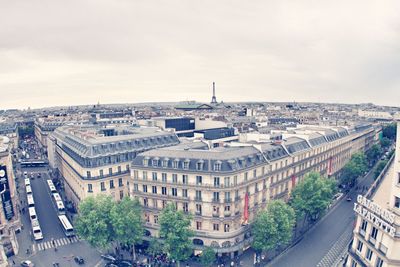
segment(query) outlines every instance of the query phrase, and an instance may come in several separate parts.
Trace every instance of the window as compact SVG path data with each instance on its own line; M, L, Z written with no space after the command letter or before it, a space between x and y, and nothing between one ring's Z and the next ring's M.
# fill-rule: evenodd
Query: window
M201 201L202 199L202 192L198 190L196 190L196 199L197 201Z
M157 181L157 172L152 172L152 179L153 181Z
M258 183L255 183L255 192L256 192L260 191L258 189Z
M175 160L174 162L173 160L173 168L177 169L179 164L179 160Z
M234 186L238 185L237 184L237 175L235 175L234 178Z
M167 195L167 188L166 187L162 187L162 195Z
M229 187L230 185L230 177L225 177L224 180L224 187Z
M182 189L182 197L187 198L188 196L188 190L186 189Z
M134 184L136 183L132 184L134 185L134 191L137 192L138 190L138 184Z
M188 204L189 203L185 202L183 204L183 211L186 213L188 213Z
M158 208L158 203L157 199L153 199L153 206L154 208Z
M189 169L189 163L191 162L187 161L184 161L183 168L185 169Z
M219 224L214 223L213 226L213 230L215 231L219 231Z
M112 168L109 168L109 175L112 175Z
M147 171L143 171L143 180L147 180Z
M162 163L162 167L168 167L168 160L163 160Z
M146 212L144 216L145 216L145 220L148 224L150 222L150 218L148 214Z
M157 224L158 224L158 215L154 215L154 223Z
M225 201L226 203L231 202L231 199L230 192L225 192Z
M130 165L128 163L126 166L126 171L129 171L130 169Z
M101 182L101 191L105 191L107 189L105 187L105 183L103 182Z
M201 185L202 183L202 176L196 176L196 185Z
M153 158L152 165L155 167L159 166L158 165L158 160L154 159Z
M88 192L92 193L93 191L92 184L88 184Z
M225 212L229 212L230 210L230 206L225 206L224 209Z
M172 196L177 196L177 188L172 188Z
M248 172L245 172L244 175L244 181L247 181L248 179Z
M162 182L166 183L167 181L167 173L162 173Z
M197 221L196 224L196 228L197 230L201 230L202 228L202 222Z
M91 172L89 171L87 171L87 178L91 178Z
M220 171L221 169L221 164L222 163L218 162L214 164L214 171Z
M187 184L188 182L188 175L182 175L182 182L183 184Z
M197 162L196 165L196 169L198 170L202 170L203 168L203 162Z
M146 193L147 193L147 185L143 185L142 188L143 186L143 192Z
M366 220L363 220L361 225L361 229L365 231L366 231L368 223Z
M372 257L373 252L372 251L370 248L368 248L366 254L366 259L370 261Z
M378 232L378 229L374 227L372 227L371 234L371 238L375 239L376 240Z
M114 180L111 180L109 181L110 189L112 189L114 188Z
M143 159L143 164L144 166L148 166L148 159Z
M200 204L196 204L196 214L201 215L202 213L202 205Z
M143 205L146 207L148 207L148 200L149 199L145 198L143 200Z
M228 224L224 224L224 232L229 232L230 228L230 225Z
M400 210L400 198L395 196L395 200L394 205L395 208L399 208Z
M172 181L173 183L177 183L177 174L172 174Z
M357 263L353 258L351 262L351 267L356 267L359 265Z
M120 178L119 177L118 182L119 187L123 187L123 180L124 179Z
M213 192L213 201L218 202L219 202L219 192Z
M137 170L134 170L134 179L138 179L139 175Z
M253 171L253 178L256 178L257 176L257 171L255 168Z
M363 247L363 243L359 240L358 239L357 249L360 253L361 252Z
M381 258L377 257L375 265L375 267L382 267L383 265L383 260Z
M152 186L152 192L153 194L157 194L157 186Z
M119 193L120 195L120 200L122 200L124 196L124 193L121 189Z
M220 178L218 177L214 177L214 187L219 187L220 185Z

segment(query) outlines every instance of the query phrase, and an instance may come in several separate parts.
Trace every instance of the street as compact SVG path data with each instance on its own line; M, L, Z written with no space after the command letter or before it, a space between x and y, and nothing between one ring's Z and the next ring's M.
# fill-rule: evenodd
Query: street
M302 240L284 254L278 257L266 266L288 267L297 266L297 267L324 266L330 267L339 261L341 257L347 249L347 246L351 239L355 215L353 209L353 203L359 193L354 188L349 194L353 201L346 201L345 195L334 208L312 229L306 234ZM374 181L372 169L364 178L360 179L359 187L368 186Z

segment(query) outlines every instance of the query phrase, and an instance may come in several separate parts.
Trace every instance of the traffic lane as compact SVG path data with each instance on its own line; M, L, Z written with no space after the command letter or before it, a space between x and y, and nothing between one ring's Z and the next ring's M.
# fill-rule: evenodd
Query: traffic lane
M303 267L316 266L337 240L341 233L343 233L348 226L352 227L354 220L354 214L352 210L352 203L342 199L331 213L321 221L317 227L312 230L294 247L285 255L276 261L272 266L280 266L289 267L294 266Z
M65 236L59 224L58 219L58 214L51 198L51 193L48 188L46 180L50 179L47 173L42 173L42 178L36 178L33 180L31 180L32 190L34 195L35 205L36 210L44 237L43 241L48 241L53 238L55 239L60 238Z

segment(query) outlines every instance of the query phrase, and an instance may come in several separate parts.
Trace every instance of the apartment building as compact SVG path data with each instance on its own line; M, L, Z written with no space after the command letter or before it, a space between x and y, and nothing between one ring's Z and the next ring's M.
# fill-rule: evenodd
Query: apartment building
M19 250L18 242L16 236L16 231L20 231L21 227L18 204L19 202L16 192L14 174L10 151L12 144L8 137L0 136L0 192L1 196L0 201L1 201L0 214L0 236L1 240L0 245L0 266L8 266L7 257L11 255L18 254Z
M163 207L172 202L178 209L193 215L192 227L195 232L193 243L196 249L200 250L205 246L212 246L218 253L233 256L239 254L250 245L251 237L249 226L259 210L264 209L270 199L288 199L291 190L309 171L317 171L327 176L335 177L354 152L366 150L374 141L374 129L369 126L348 129L337 127L331 128L311 127L291 130L282 139L266 142L232 143L227 146L210 149L205 143L182 144L171 147L150 150L140 154L133 160L131 173L131 196L139 198L144 207L147 235L158 236L158 216Z
M349 255L345 266L357 267L361 266L382 267L387 267L400 266L400 124L397 127L397 134L396 153L380 176L377 179L369 191L364 195L359 195L355 204L354 202L354 210L357 216L355 225L352 245L349 250Z
M49 140L52 142L51 146L55 156L48 159L54 161L49 164L56 167L64 183L67 197L76 204L88 196L102 193L111 195L118 200L128 194L129 179L130 173L130 164L137 154L146 150L179 144L179 140L175 134L161 131L155 128L142 128L111 126L109 127L102 127L90 125L84 126L64 126L56 129Z

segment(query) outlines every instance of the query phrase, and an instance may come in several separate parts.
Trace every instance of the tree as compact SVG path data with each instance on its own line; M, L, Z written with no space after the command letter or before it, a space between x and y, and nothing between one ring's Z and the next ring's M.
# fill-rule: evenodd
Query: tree
M332 198L336 191L336 181L322 177L319 173L315 172L309 172L305 177L303 181L299 182L297 186L293 190L290 204L296 212L298 218L304 216L304 219L317 219L320 214L328 207L332 200Z
M133 246L133 259L136 260L135 249L135 245L139 244L142 242L144 231L141 213L143 213L139 201L136 199L134 200L128 197L124 197L121 201L112 207L110 214L110 216L114 234L114 239L120 243L124 245Z
M206 247L202 252L200 256L200 263L204 266L208 266L206 267L212 266L213 262L214 263L216 255L215 251L210 247Z
M115 205L115 203L111 197L101 194L94 197L89 197L83 200L79 205L79 211L77 219L75 223L75 227L77 234L88 242L92 246L98 248L109 248L111 244L115 241L115 235L111 221L110 214Z
M387 148L391 145L391 141L390 139L386 137L382 137L380 140L380 143L383 148Z
M191 216L183 213L183 211L177 211L173 204L169 204L167 207L163 209L159 217L160 231L159 233L160 237L164 239L164 250L167 254L169 258L175 260L180 267L180 261L186 260L190 256L192 252L192 244L190 239L193 235L193 232L190 228L191 220Z
M374 176L376 179L385 167L388 162L388 160L380 160L378 163L376 168L374 172Z
M361 172L361 174L368 170L368 164L367 159L365 154L361 152L356 152L358 153L353 154L351 158L351 162L352 160L357 166Z
M262 251L269 250L273 249L281 245L286 245L291 241L292 237L293 227L295 223L295 212L292 207L280 200L277 200L270 203L265 211L260 212L257 216L252 227L252 232L254 237L253 242L253 248L258 251Z
M155 256L161 254L163 252L163 248L161 243L155 238L151 238L148 248L146 250L147 253L153 256Z
M382 131L382 137L386 137L392 140L394 140L396 137L397 126L396 123L391 123L391 124L383 126Z
M349 162L343 167L342 172L340 177L341 181L341 183L350 186L354 185L358 177L365 173L368 167L366 157L363 153L359 152L360 153L355 153L351 158Z
M366 152L366 157L368 162L373 164L374 163L377 161L382 153L382 149L380 144L373 144L370 149Z

